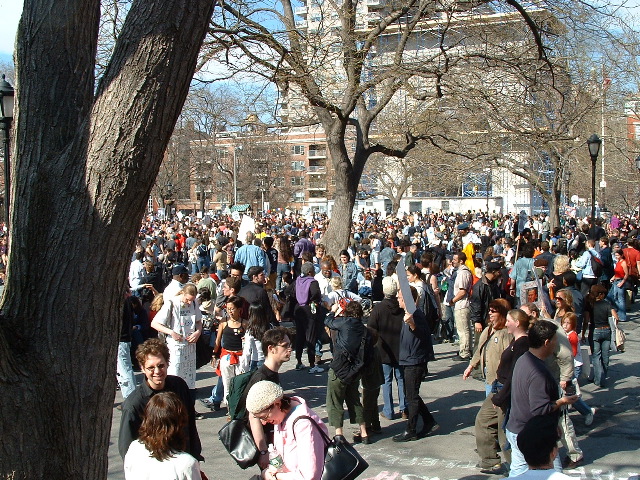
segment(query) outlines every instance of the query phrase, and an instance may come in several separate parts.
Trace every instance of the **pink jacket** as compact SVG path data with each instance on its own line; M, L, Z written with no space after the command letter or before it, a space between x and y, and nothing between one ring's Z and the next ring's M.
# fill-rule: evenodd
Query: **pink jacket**
M309 419L301 419L295 423L295 440L292 428L295 420L300 416L306 415L314 419L323 431L328 434L328 429L315 412L311 410L302 398L293 396L293 399L301 403L292 409L290 413L281 424L274 426L274 446L281 455L287 472L293 473L296 480L320 480L324 469L325 448L326 444L321 434Z

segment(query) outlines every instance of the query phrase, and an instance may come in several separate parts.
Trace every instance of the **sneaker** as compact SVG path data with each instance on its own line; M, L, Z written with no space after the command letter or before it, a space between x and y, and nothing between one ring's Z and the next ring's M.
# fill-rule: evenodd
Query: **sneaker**
M211 398L205 398L203 399L199 399L200 403L204 406L210 409L213 409L213 402L209 399Z
M480 472L486 474L498 475L502 475L508 472L505 467L502 463L499 463L491 467L480 468Z
M298 363L295 368L296 370L301 371L299 370L304 370L306 368L302 363Z
M593 422L594 418L594 414L596 413L596 409L595 408L591 408L590 412L585 416L585 425L587 426L591 426Z
M324 372L324 369L318 366L313 366L315 367L310 368L308 372L309 374L313 374L320 373Z
M197 420L201 420L205 418L203 414L196 411L195 414L195 419Z
M387 420L393 420L395 416L393 413L390 419L384 412L380 412L379 416Z

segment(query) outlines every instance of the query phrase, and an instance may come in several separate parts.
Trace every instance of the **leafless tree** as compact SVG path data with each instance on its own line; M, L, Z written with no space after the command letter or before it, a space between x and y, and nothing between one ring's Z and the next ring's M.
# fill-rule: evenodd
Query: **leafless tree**
M29 479L39 478L104 479L107 475L107 455L112 419L116 356L129 258L144 210L168 142L185 99L214 5L210 0L145 0L132 3L100 82L95 84L96 60L101 4L100 0L25 0L17 35L16 62L17 99L12 167L10 241L7 280L1 302L0 339L0 478Z

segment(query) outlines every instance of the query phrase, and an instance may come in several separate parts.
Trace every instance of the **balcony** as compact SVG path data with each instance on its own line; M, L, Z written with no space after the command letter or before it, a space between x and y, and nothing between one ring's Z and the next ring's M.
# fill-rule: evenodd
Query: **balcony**
M327 186L326 182L310 181L307 186L307 190L314 191L318 191L318 190L322 191L326 191L327 187Z
M326 150L322 149L309 149L308 154L308 158L326 158Z
M296 21L295 24L296 28L306 28L307 26L307 21L305 20L299 20L301 21Z
M326 166L312 166L310 165L307 169L307 173L312 174L325 174L326 172Z
M300 7L296 7L294 10L294 14L300 16L306 16L308 10L306 6L302 6Z

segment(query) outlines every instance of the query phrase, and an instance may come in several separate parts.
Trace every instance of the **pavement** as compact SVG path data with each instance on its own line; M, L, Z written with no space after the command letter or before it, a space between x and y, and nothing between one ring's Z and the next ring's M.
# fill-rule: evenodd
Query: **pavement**
M429 363L430 376L421 385L421 395L441 427L434 435L417 441L399 444L392 441L391 437L404 431L404 421L400 419L389 421L381 418L382 433L373 437L373 443L356 447L371 466L358 478L364 480L478 480L502 477L480 473L475 466L479 459L475 453L474 420L484 397L484 383L473 379L463 380L462 375L467 363L453 360L457 350L453 344L441 344L435 346L437 360ZM625 352L612 352L607 387L601 388L582 382L582 395L586 402L597 409L593 425L586 428L582 415L572 410L571 415L584 456L584 463L576 469L564 471L573 478L600 480L640 480L640 303L631 306L628 321L621 325L627 336ZM258 472L257 467L242 471L224 449L216 434L226 422L226 411L210 412L197 401L196 410L206 415L197 424L206 462L200 465L210 480L247 479ZM284 390L302 396L323 419L327 421L325 402L327 373L310 374L306 371L296 371L294 358L281 369L281 379ZM117 444L121 412L115 408L122 400L119 390L115 395L109 457L109 480L124 479L122 458L118 455ZM208 397L217 378L209 365L198 370L197 381L199 398ZM352 432L347 419L344 432ZM143 379L138 373L138 382Z

